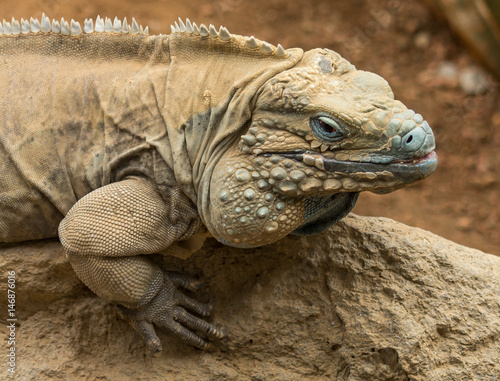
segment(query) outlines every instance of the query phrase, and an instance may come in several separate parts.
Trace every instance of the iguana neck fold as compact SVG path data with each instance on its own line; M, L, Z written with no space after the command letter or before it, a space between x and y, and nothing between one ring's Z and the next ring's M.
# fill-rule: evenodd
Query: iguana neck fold
M229 145L237 140L241 134L237 133L251 117L254 96L258 91L271 77L295 65L301 58L303 53L302 49L290 49L285 56L262 52L259 46L252 48L248 47L246 38L233 35L227 40L209 36L204 37L184 32L178 32L168 36L170 64L164 95L159 101L159 106L167 127L167 134L153 142L165 160L174 171L178 183L189 197L198 204L202 219L208 218L208 199L211 171Z

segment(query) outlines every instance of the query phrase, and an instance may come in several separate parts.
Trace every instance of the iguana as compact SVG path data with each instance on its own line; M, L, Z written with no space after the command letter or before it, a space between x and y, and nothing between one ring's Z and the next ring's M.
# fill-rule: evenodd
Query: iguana
M179 20L168 35L152 36L135 22L108 19L84 20L83 29L77 21L51 21L44 15L41 19L2 21L0 32L0 242L17 242L58 236L78 277L97 295L120 306L120 313L144 339L150 353L158 353L162 346L153 326L168 330L197 348L206 348L212 340L226 337L225 330L205 320L213 307L182 294L179 288L196 290L200 283L194 277L163 271L147 254L183 255L199 248L205 236L212 236L224 244L241 248L263 246L290 234L319 234L351 211L361 191L388 193L429 176L437 166L434 136L426 120L396 100L387 82L377 75L357 69L338 54L328 49L285 49L254 38L230 34L227 29Z

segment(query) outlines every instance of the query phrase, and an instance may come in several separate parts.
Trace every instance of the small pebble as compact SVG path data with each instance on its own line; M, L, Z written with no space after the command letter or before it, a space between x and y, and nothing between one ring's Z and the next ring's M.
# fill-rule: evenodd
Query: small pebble
M456 79L458 75L458 70L457 66L454 62L446 61L441 63L440 63L437 68L437 76L443 79L448 81L452 81Z
M474 67L468 67L460 72L459 77L459 85L463 92L467 95L476 95L483 94L487 93L489 89L489 85L487 76L481 69Z
M414 43L417 48L423 50L425 50L429 48L431 43L431 34L427 31L419 31L414 37Z

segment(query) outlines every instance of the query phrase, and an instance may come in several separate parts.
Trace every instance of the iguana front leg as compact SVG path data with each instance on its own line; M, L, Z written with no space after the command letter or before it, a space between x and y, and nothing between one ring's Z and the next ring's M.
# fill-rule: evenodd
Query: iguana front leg
M187 198L178 193L171 196L175 206L165 202L154 186L142 179L128 179L95 190L78 201L68 213L59 226L59 236L73 268L82 281L96 294L109 301L123 305L120 313L146 341L149 352L156 353L162 349L152 324L169 331L196 347L206 349L209 343L197 333L199 332L209 339L224 338L224 331L187 312L189 310L201 316L209 316L212 305L200 303L182 294L177 287L195 290L200 285L192 278L178 274L164 272L144 255L165 251L175 241L187 238L198 228L193 210Z

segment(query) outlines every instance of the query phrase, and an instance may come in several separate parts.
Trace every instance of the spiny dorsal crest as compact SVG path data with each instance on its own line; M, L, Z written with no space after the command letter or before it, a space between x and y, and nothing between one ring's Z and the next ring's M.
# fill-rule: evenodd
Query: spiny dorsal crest
M257 50L257 49L266 54L273 54L279 57L285 57L286 53L285 49L280 44L276 47L267 42L258 40L253 36L249 37L243 37L231 34L225 27L221 26L218 32L216 29L211 23L208 28L203 24L198 27L196 23L192 22L188 19L186 19L185 24L182 19L179 18L179 23L175 22L171 27L171 33L183 33L194 36L199 36L203 38L216 38L222 41L240 40L242 37L244 40L245 47L252 50Z
M70 22L66 21L62 17L60 21L55 20L51 20L43 14L41 20L32 18L28 21L21 18L20 22L12 18L11 22L4 21L0 23L0 36L11 36L44 33L53 33L65 35L77 36L83 33L87 34L94 33L123 34L143 34L147 35L150 32L148 27L139 26L134 18L132 18L132 23L128 24L126 18L122 21L115 17L113 21L107 17L103 19L98 15L95 21L95 27L92 19L86 19L82 28L80 24L72 19Z

